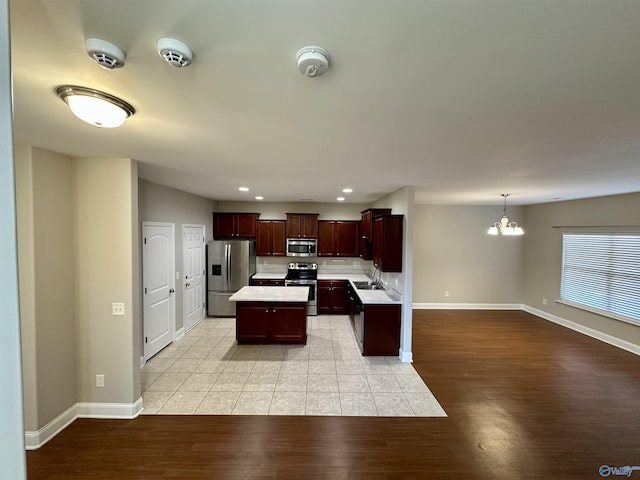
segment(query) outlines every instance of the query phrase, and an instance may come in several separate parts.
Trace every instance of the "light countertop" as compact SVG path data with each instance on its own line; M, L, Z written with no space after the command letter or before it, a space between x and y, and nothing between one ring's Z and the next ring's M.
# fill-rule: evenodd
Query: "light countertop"
M253 278L257 280L284 280L287 274L286 270L285 272L281 273L258 273L254 274L252 278Z
M364 274L346 273L318 273L318 280L345 280L351 282L354 291L358 296L360 300L363 304L402 304L401 296L392 289L388 287L384 290L357 290L352 282L367 281L372 280L368 275ZM257 273L252 277L256 279L276 279L281 280L286 277L286 272L282 273ZM273 287L252 287L255 288L275 288ZM274 287L277 288L284 288L282 287ZM231 297L232 301L235 298Z
M308 289L300 288L290 288L279 286L244 286L229 298L230 301L243 302L288 302L305 303L308 301L309 293Z

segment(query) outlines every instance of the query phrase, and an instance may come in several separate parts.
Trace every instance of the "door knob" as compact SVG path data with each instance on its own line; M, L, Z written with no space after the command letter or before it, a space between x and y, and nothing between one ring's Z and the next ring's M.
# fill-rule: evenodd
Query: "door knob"
M190 283L186 283L185 286L186 288L190 287Z
M169 291L170 294L173 294L175 291L172 287Z

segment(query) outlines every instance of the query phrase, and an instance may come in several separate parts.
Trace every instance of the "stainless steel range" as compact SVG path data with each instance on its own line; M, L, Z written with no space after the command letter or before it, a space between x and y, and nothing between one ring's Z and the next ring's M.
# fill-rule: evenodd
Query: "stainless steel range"
M296 262L288 263L288 272L285 281L285 286L290 287L305 287L309 289L309 299L307 307L307 315L312 316L317 316L317 270L318 266L316 263Z

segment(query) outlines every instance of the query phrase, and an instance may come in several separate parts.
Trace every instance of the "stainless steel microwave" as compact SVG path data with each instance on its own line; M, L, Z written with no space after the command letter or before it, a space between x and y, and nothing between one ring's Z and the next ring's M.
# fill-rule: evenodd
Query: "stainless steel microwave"
M286 243L286 255L293 257L308 257L317 255L317 239L311 239L287 238Z

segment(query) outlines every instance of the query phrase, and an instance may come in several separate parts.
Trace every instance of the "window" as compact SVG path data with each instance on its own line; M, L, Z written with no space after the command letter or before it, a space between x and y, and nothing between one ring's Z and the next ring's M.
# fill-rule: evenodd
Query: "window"
M563 250L561 288L561 301L589 310L640 325L640 234L600 234L594 233L584 234L564 233L563 238Z

